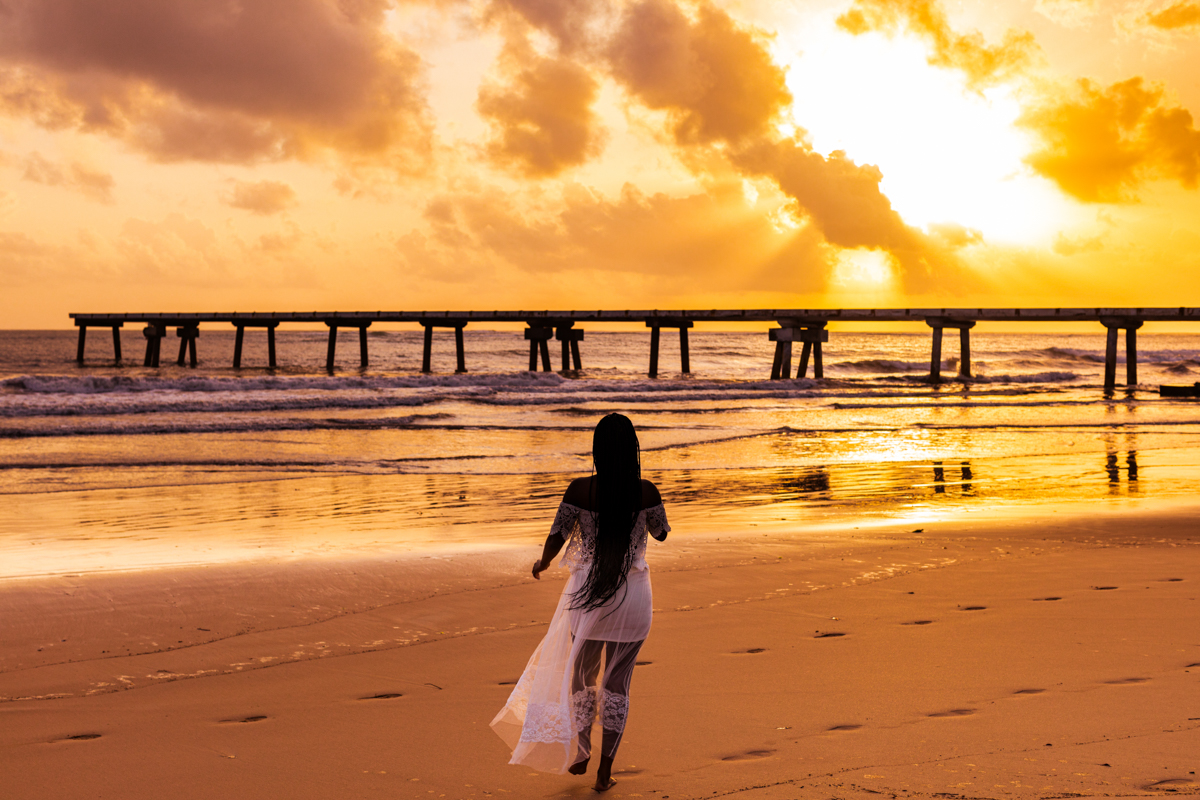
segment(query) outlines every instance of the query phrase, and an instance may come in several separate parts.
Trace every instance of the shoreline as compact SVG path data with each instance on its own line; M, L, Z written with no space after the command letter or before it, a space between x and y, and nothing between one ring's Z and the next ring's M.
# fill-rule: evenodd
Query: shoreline
M616 765L617 795L782 798L814 792L849 797L888 793L1039 797L1055 792L1138 792L1161 779L1176 793L1194 793L1200 738L1200 533L1194 532L1197 505L1161 502L1121 512L1021 514L1007 519L949 518L916 529L874 528L851 535L776 537L763 544L750 528L734 543L677 531L649 554L655 590L655 623L633 683L631 722ZM259 793L305 797L438 796L572 796L591 782L507 767L503 744L486 728L548 622L564 577L557 568L538 583L519 574L537 547L471 557L276 565L269 569L222 568L53 579L36 588L0 588L5 647L0 672L0 770L14 797L72 797L102 788L119 796L217 797ZM1041 767L1039 786L1011 783L1033 757ZM1096 751L1113 767L1078 767ZM53 634L67 622L78 626L67 638Z

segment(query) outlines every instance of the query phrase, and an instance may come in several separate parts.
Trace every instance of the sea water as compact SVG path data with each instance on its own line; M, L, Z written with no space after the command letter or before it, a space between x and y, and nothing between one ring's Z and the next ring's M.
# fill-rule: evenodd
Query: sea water
M0 332L0 578L271 558L304 558L519 541L542 535L568 479L590 472L591 431L599 417L616 410L631 416L640 433L644 474L659 483L673 516L696 530L733 533L771 521L789 529L916 520L1052 501L1105 505L1194 495L1200 483L1200 401L1159 397L1160 383L1193 383L1200 374L1200 335L1144 334L1139 337L1139 385L1103 393L1104 334L973 333L972 381L957 381L955 358L942 363L943 384L929 381L930 335L832 332L825 350L825 379L768 380L774 349L764 332L691 332L691 375L680 374L677 337L664 332L658 378L648 378L648 332L586 331L580 372L528 372L529 346L519 331L465 330L467 373L454 374L453 336L436 334L432 374L421 374L422 331L369 330L370 367L360 370L356 330L344 332L334 373L325 372L326 332L279 330L277 369L266 369L266 333L248 329L241 370L232 369L234 331L203 328L198 343L199 367L176 366L175 339L164 340L161 368L142 367L141 336L123 331L124 363L115 364L108 330L90 330L85 366L75 364L75 331ZM557 342L551 342L552 365L561 366ZM951 332L942 353L958 353Z

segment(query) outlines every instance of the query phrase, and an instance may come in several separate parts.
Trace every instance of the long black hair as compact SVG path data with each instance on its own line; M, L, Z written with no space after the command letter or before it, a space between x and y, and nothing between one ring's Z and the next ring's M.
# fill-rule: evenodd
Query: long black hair
M642 505L639 443L632 422L626 417L616 412L603 417L595 428L593 440L594 477L592 482L595 498L593 516L596 532L595 551L590 570L584 583L572 596L572 608L582 610L599 608L612 599L625 583L633 561L632 532Z

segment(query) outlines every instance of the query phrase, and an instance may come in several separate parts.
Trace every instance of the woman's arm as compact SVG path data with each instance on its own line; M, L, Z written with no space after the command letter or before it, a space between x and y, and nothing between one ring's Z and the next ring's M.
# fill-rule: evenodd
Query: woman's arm
M648 517L647 521L649 534L658 541L665 541L670 528L666 521L665 512L655 512ZM657 488L651 481L642 479L643 497L643 509L653 509L662 505L662 498Z
M540 580L540 573L548 569L551 563L561 550L565 543L566 539L558 533L552 533L547 536L544 546L542 557L533 566L532 574L534 578Z
M566 543L574 523L573 511L560 504L552 530L545 540L542 557L533 565L532 576L540 581L540 573L547 569ZM564 494L562 502L577 509L586 507L591 482L591 478L574 479Z

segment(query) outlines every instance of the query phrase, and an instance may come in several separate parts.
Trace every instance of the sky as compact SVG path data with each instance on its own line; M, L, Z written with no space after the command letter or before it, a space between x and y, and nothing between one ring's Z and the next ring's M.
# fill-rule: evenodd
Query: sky
M69 328L68 312L508 309L1198 306L1200 297L1200 0L794 0L0 0L0 328Z

